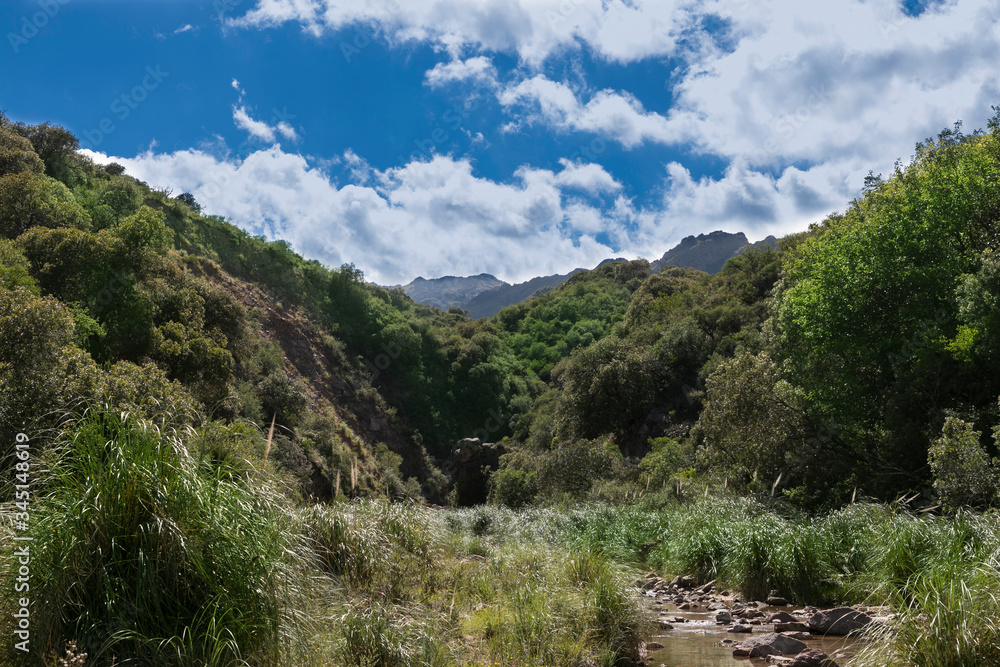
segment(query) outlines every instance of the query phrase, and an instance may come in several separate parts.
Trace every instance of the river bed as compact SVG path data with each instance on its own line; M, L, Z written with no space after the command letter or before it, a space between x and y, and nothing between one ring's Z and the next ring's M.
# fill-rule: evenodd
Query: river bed
M663 604L652 608L652 613L659 618L670 619L678 616L686 619L685 623L671 623L673 629L655 631L647 641L663 644L664 648L650 651L645 661L646 665L670 667L755 667L769 665L765 659L734 658L732 646L718 645L722 640L744 641L749 635L726 632L729 626L716 624L715 619L716 612L703 607L681 610L670 604ZM854 638L814 636L804 642L808 648L822 650L842 667L849 667L849 661L858 649L859 640ZM799 609L795 607L764 607L760 609L768 615L781 611L793 613ZM754 626L755 634L774 631L771 624Z

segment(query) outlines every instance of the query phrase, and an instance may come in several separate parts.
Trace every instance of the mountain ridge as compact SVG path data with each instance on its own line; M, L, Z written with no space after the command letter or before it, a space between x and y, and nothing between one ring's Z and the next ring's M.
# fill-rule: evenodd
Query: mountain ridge
M471 319L480 319L495 315L502 309L546 293L582 271L595 270L611 263L627 261L623 258L608 258L592 269L577 268L568 273L539 276L520 283L510 284L488 273L465 277L449 275L430 279L418 277L406 285L396 286L417 302L446 310L457 307L465 311ZM774 247L777 238L769 236L761 241L751 244L743 232L732 233L718 230L707 234L691 235L684 238L659 259L650 261L650 272L657 273L666 266L698 269L710 273L719 273L726 261L749 248L767 245Z

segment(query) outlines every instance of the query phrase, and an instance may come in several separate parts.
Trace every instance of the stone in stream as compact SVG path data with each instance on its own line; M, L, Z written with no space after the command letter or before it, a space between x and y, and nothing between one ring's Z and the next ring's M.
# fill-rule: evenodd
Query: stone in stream
M665 646L658 642L652 641L645 644L645 648L650 651L655 650L659 650L665 648Z
M840 667L831 659L822 651L818 649L808 649L798 654L788 665L788 667Z
M670 630L674 629L674 626L667 622L663 620L658 620L657 624L659 629L664 630Z
M774 632L785 633L797 632L806 633L810 632L810 628L807 624L795 621L796 622L774 622Z
M670 583L671 586L675 586L678 588L682 588L689 589L695 587L695 580L691 575L676 576Z
M799 619L786 612L777 612L767 617L767 623L784 623L797 622Z
M782 632L784 635L800 641L808 641L814 639L813 635L806 631L794 631L790 632Z
M773 606L787 606L788 603L786 599L781 596L777 590L772 590L769 594L766 601L768 605Z
M846 635L853 631L863 628L871 624L872 620L868 615L848 607L841 607L816 613L809 620L809 629L816 634L836 636Z
M740 634L745 633L752 633L753 631L752 626L743 624L736 624L726 632L732 633L736 633Z
M768 633L752 637L734 646L733 657L764 657L775 654L784 655L795 655L807 649L806 644L795 639L776 633Z
M722 609L717 612L715 619L716 623L723 624L728 624L732 622L732 616L730 612L726 609Z

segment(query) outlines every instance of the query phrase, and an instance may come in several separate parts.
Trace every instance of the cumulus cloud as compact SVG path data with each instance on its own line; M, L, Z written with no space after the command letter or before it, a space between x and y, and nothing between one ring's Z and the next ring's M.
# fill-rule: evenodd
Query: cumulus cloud
M433 68L425 73L425 83L432 88L437 88L453 83L484 83L488 85L496 85L497 72L490 58L478 56L464 60L456 60L446 63L439 63Z
M245 131L253 138L269 143L275 143L278 134L291 141L297 141L299 137L297 131L283 118L291 116L285 112L280 112L276 110L270 124L266 122L252 118L243 102L246 93L237 79L233 78L231 82L231 87L238 92L238 102L233 107L233 119L238 128Z
M578 49L582 42L606 59L625 62L674 51L691 19L681 0L406 0L378 0L366 3L345 3L332 0L259 0L256 6L241 17L229 20L231 25L262 28L293 22L299 23L310 33L318 35L358 23L377 24L380 33L400 41L430 41L456 56L466 49L516 52L526 63L539 64L554 53Z
M191 192L207 212L223 215L249 231L288 240L298 252L334 267L350 261L365 271L367 278L385 284L406 283L417 275L474 274L486 271L515 282L577 266L592 266L615 252L595 239L603 213L561 191L563 187L617 189L613 179L598 166L566 164L558 171L521 167L506 184L476 176L471 162L442 156L382 171L371 170L361 158L349 152L343 162L370 175L370 183L335 185L326 173L310 165L304 157L286 152L277 146L253 153L242 160L224 159L196 149L160 155L149 151L130 159L86 153L98 162L117 161L134 177L181 192Z
M261 140L273 143L276 138L274 129L270 127L267 123L251 118L244 107L240 106L233 106L233 118L237 127L247 132L252 136Z
M638 100L629 93L604 90L597 93L585 104L581 103L576 94L567 84L552 81L541 74L506 88L497 96L501 104L509 108L518 106L530 109L539 121L563 130L589 132L607 137L622 144L625 148L632 148L647 141L659 143L670 143L678 141L680 137L661 114L646 111Z

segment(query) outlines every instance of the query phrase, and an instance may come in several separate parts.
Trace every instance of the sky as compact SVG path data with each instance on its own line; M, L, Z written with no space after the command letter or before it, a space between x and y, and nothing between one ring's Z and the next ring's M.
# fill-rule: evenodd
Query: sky
M967 131L984 126L1000 96L1000 2L981 0L698 0L43 0L4 0L0 13L0 109L15 121L57 123L75 132L86 155L101 163L115 161L152 187L193 195L205 211L270 239L286 239L298 253L333 267L352 262L372 282L403 285L414 278L489 273L511 282L595 265L609 257L656 259L685 236L719 230L745 233L751 241L798 231L848 206L869 172L889 174L897 160L908 163L917 143L962 120Z

